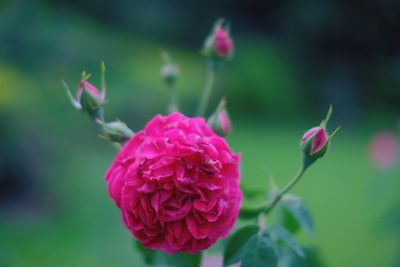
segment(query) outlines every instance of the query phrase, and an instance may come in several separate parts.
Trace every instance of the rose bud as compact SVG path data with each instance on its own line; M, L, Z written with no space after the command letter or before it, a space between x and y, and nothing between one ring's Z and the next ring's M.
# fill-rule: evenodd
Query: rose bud
M195 254L210 247L218 240L227 236L233 227L239 213L242 199L239 183L239 172L240 156L232 152L227 142L212 131L203 118L188 118L180 113L176 112L165 116L157 115L147 123L144 129L136 133L122 148L114 160L105 177L110 195L121 212L124 224L143 247L150 249L157 249L170 253L186 252Z
M326 126L332 114L332 106L330 106L329 110L325 119L321 122L320 126L314 127L309 130L304 134L300 143L304 158L304 163L308 166L318 159L324 156L328 148L330 141L334 135L339 129L338 127L330 136L327 131Z
M72 104L76 109L81 110L88 113L93 119L103 119L103 113L102 106L106 103L105 96L106 91L105 88L104 74L105 70L104 64L102 64L102 68L103 76L102 80L103 84L103 89L101 92L93 85L86 80L91 76L83 72L82 74L82 78L80 82L77 90L76 97L73 97L69 88L67 84L63 80L64 87L66 88L67 94Z
M228 135L231 131L231 121L228 114L226 107L226 102L225 98L220 101L220 102L216 110L210 117L207 122L216 134L217 134L224 137Z
M81 80L79 87L78 87L76 99L81 105L83 111L88 113L92 118L99 118L99 113L102 112L101 108L105 103L105 93L101 92L94 86L92 84L85 80ZM102 113L100 116L102 117Z
M322 157L326 152L328 146L329 136L325 128L321 127L313 127L305 133L301 141L301 145L303 152L304 153L308 156L316 159Z
M103 138L110 142L114 142L116 143L123 144L128 140L131 138L134 133L124 122L117 120L112 122L106 123L100 120L96 120L96 122L102 126L103 133L101 135Z
M228 59L232 57L234 48L234 44L229 32L229 27L223 27L224 20L218 20L215 24L212 32L207 38L205 42L204 49L204 54L209 57L213 59Z
M162 59L163 57L165 63L164 64L161 68L161 76L164 81L168 87L172 87L174 86L179 75L179 70L178 66L174 63L168 53L164 52L162 52Z

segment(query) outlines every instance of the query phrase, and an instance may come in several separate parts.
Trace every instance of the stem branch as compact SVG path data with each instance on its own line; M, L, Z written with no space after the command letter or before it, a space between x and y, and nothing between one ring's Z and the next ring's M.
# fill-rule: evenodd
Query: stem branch
M175 85L170 85L168 89L169 89L170 93L170 103L167 111L170 113L177 111L178 111L178 107L179 105L178 100L177 89Z
M302 165L298 172L281 191L273 198L264 211L265 214L268 214L276 205L281 199L283 195L289 191L301 178L307 169L308 166L304 164L302 164Z
M198 106L197 115L198 116L204 116L206 111L211 94L213 87L215 79L215 63L211 61L210 61L207 66L207 74L205 84L200 101Z

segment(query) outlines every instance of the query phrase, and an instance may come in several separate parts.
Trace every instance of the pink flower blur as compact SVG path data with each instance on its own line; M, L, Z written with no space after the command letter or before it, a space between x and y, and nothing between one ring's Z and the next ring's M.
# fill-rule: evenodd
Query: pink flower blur
M309 155L313 155L319 152L326 144L328 142L329 136L325 128L321 127L313 127L304 134L302 138L301 144L304 144L306 141L315 136L314 140L312 142L311 150Z
M215 49L218 55L222 57L227 56L232 52L233 48L233 42L231 38L227 32L223 29L220 27L216 29L214 37L215 39Z
M388 131L381 131L372 138L369 148L369 155L372 162L376 168L384 170L393 167L396 162L398 158L398 152L399 148L398 145L398 141L396 137L392 132Z
M218 239L226 236L230 231L238 215L242 198L242 194L239 187L239 155L233 154L225 140L214 133L208 126L203 118L188 118L176 112L164 117L159 115L155 117L146 125L145 129L135 134L126 144L119 153L106 174L109 194L121 210L123 220L126 226L145 248L160 249L169 253L183 252L196 253L213 245Z

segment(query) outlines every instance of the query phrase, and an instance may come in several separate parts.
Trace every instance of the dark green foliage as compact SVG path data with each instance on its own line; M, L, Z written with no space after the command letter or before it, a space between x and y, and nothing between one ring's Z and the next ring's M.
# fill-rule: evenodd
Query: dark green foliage
M295 253L300 257L304 257L305 255L303 250L301 246L295 239L290 232L283 227L279 225L275 225L270 229L271 235L275 241L281 241L285 244Z
M246 243L243 250L241 257L242 258L241 263L241 267L276 267L278 262L276 252L273 244L268 234L264 232L259 232L251 237Z
M314 227L314 223L312 217L308 208L306 205L299 197L291 195L285 195L281 201L281 205L284 211L282 211L290 214L284 214L283 220L284 226L288 228L292 232L296 232L298 227L294 221L293 223L293 219L297 222L299 226L305 230L308 234L313 235L315 231ZM290 218L290 215L292 215L293 218Z
M310 248L304 248L305 257L301 257L297 255L290 250L288 250L284 251L281 258L280 257L279 267L324 267L326 266L322 260L319 252L317 249L308 247Z
M255 225L249 225L241 228L234 233L229 239L226 247L224 252L224 256L223 263L224 261L224 266L227 266L238 262L241 260L241 256L244 246L249 238L253 235L257 233L259 229L259 227Z

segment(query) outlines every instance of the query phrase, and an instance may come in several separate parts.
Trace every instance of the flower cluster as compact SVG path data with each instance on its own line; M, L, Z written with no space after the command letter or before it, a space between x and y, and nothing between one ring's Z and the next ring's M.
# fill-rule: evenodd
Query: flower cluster
M105 84L105 64L102 65L101 91L87 81L89 76L84 71L75 98L65 83L68 95L74 107L89 115L102 131L100 136L120 150L108 170L105 177L110 196L119 208L125 225L140 243L139 249L148 248L152 251L144 250L145 260L150 264L164 264L162 257L167 255L156 250L161 250L170 254L185 252L196 254L210 247L219 239L228 236L238 217L244 220L253 219L250 223L235 232L226 244L223 258L224 266L240 263L242 267L253 266L256 261L259 266L278 266L288 252L292 257L304 257L305 253L291 236L290 227L285 228L285 217L291 216L295 223L310 233L313 232L312 220L306 207L300 198L288 193L315 161L326 154L331 140L337 130L330 134L327 129L327 124L332 114L332 106L320 125L312 128L305 133L300 142L303 160L298 173L282 188L274 186L266 201L259 205L248 207L241 207L242 197L239 168L240 155L233 153L224 137L231 133L232 125L226 105L226 98L222 99L213 113L208 117L208 106L217 73L226 61L232 57L234 46L229 27L223 20L218 20L206 40L203 51L208 61L205 85L198 103L196 117L188 117L179 112L178 82L179 70L178 66L166 52L161 53L165 63L160 70L161 77L168 88L170 101L167 109L169 116L158 115L151 119L143 129L135 133L122 121L116 120L106 122L104 114L106 89ZM277 206L281 206L278 225L266 227L265 217ZM183 254L186 258L193 259L192 263L182 263L182 266L199 266L200 255L190 256Z

